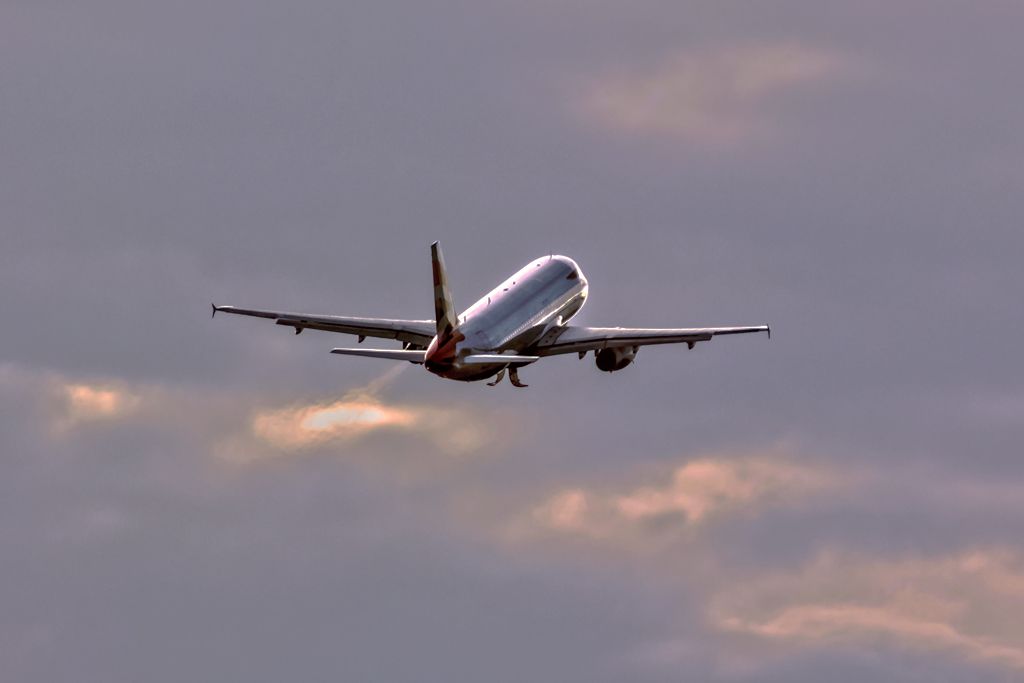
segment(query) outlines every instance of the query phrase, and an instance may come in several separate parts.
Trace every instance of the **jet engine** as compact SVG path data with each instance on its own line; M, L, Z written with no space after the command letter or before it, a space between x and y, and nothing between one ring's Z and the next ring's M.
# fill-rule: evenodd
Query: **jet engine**
M595 354L596 364L601 371L612 372L620 370L632 363L635 358L637 351L637 347L615 347L597 350Z

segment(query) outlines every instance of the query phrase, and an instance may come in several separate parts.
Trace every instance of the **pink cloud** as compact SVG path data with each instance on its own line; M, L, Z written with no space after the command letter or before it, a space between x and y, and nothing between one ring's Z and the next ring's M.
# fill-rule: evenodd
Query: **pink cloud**
M138 409L142 401L140 396L123 386L106 383L92 383L56 381L56 392L59 397L54 423L54 427L59 430L65 430L85 423L101 421L112 421L126 418Z
M641 488L616 498L613 503L619 514L628 519L637 520L677 513L684 515L689 524L697 524L712 514L743 507L783 502L786 498L798 498L829 486L833 479L821 471L783 459L766 457L749 457L736 460L719 460L707 458L689 462L675 469L669 482L665 485Z
M201 386L172 386L150 383L133 383L113 377L99 380L74 378L49 371L0 365L0 387L39 398L43 417L55 436L62 437L88 425L103 425L107 430L129 425L158 429L170 428L203 444L213 456L239 464L296 454L325 446L340 449L373 433L403 433L418 437L430 447L421 452L457 456L478 452L491 436L488 420L468 408L389 403L379 395L403 368L389 370L363 387L354 388L341 397L274 406L275 397L238 393Z
M936 558L882 559L825 553L800 571L748 580L724 590L713 602L710 612L713 624L723 631L748 634L781 644L816 648L835 643L886 644L903 648L952 652L971 660L983 661L1016 669L1024 669L1024 634L1018 617L1024 610L1024 563L1017 553L1005 550L983 550Z
M793 504L839 485L839 477L825 469L801 463L779 454L759 454L734 457L708 456L679 465L666 475L662 482L638 487L624 485L621 492L611 488L589 490L578 487L565 488L534 508L529 520L535 530L578 534L594 538L628 538L643 534L643 525L646 521L674 515L680 527L694 528L717 516L775 506Z
M375 430L390 428L409 429L417 426L421 416L409 409L389 407L370 400L343 400L326 403L259 411L252 420L252 431L259 438L279 448L302 448L324 443L328 441L351 439Z
M835 55L797 44L768 44L683 52L671 56L653 68L629 70L606 74L586 88L579 102L579 110L588 121L619 132L663 135L701 144L729 145L766 131L767 105L787 92L828 78L840 70L841 61Z

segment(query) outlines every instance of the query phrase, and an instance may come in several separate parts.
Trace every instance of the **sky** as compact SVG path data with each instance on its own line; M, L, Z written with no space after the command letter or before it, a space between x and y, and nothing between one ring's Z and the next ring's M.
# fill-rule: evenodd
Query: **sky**
M523 0L519 2L2 0L0 11L0 653L6 681L463 681L1024 681L1024 376L1020 364L1024 186L1023 5L1018 0L690 1ZM532 258L554 252L574 257L592 284L579 324L665 327L772 323L773 334L722 338L701 345L642 349L635 364L611 375L569 355L523 369L526 390L442 381L411 365L329 355L352 338L314 331L298 336L261 320L209 315L209 303L379 317L430 318L429 245L442 240L456 305L463 308Z

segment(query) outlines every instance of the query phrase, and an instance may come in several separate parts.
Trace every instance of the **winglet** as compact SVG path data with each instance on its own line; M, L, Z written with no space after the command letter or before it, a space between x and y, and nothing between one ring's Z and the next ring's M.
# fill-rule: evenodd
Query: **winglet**
M454 329L457 323L455 310L450 290L448 285L446 269L443 256L439 242L435 241L431 246L432 269L433 279L436 326L438 337L443 338L450 334Z
M771 329L770 325L766 325L767 333L769 341L771 338Z

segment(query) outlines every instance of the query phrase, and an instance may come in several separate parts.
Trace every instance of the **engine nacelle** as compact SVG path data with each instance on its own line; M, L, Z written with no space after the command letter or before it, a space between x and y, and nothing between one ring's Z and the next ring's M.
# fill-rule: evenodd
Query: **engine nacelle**
M595 352L596 365L601 371L612 372L620 370L632 363L635 358L637 351L637 347L615 347L611 348L601 349Z

